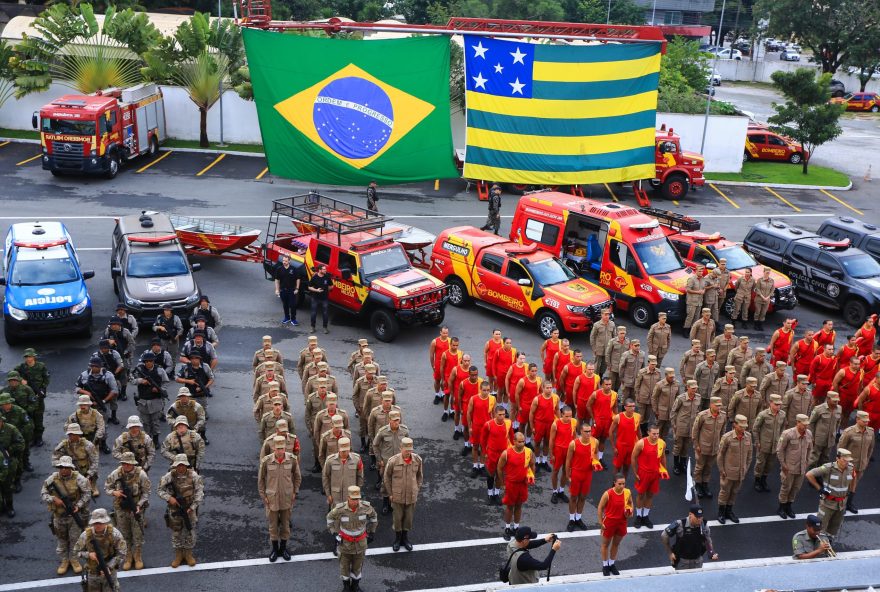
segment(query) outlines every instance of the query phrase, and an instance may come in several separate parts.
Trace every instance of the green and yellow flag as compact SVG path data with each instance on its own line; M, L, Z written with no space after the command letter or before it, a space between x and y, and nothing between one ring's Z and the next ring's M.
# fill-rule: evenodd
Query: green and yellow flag
M458 176L453 160L449 102L449 38L441 36L369 41L316 38L247 29L243 33L264 146L271 174L287 178L332 185L359 185L374 180L383 185Z

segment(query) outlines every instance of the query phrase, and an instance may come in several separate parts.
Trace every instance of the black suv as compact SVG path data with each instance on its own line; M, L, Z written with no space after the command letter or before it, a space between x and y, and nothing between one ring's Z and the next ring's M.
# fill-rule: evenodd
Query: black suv
M852 246L865 251L880 263L880 228L876 225L863 222L857 219L846 217L832 217L824 221L817 231L819 235L838 241L849 239Z
M853 327L860 326L869 314L880 309L880 264L862 250L852 247L848 240L833 241L814 233L777 221L771 221L752 226L744 241L745 248L760 262L789 276L795 288L799 299L808 300L827 307L841 310L845 321Z

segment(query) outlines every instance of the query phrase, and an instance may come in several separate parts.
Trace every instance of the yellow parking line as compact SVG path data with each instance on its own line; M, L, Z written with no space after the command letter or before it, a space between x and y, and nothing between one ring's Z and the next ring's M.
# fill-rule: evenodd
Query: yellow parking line
M268 167L265 167L255 178L255 180L259 180L263 178L268 172L269 171Z
M728 202L736 209L740 209L739 205L731 199L714 184L710 183L709 182L709 186Z
M11 141L6 141L1 143L0 142L0 147L3 147L11 143L9 142Z
M226 154L221 154L213 161L198 173L197 172L196 176L201 176L208 171L218 163L225 158Z
M43 154L38 154L15 164L17 165L15 166L20 166L26 164L35 160L41 157L42 155Z
M801 212L801 210L772 189L768 187L764 187L766 191L773 195L797 212Z
M824 189L820 189L820 193L821 192L835 201L854 212L860 215L864 215L865 214L861 211L843 201Z
M168 150L160 156L151 162L137 170L136 173L141 173L145 171L165 158L171 154L172 154L173 150Z
M614 202L618 202L619 201L613 190L610 187L608 183L604 183L604 186L611 196Z
M680 206L680 203L676 200L672 200L672 203L676 206Z

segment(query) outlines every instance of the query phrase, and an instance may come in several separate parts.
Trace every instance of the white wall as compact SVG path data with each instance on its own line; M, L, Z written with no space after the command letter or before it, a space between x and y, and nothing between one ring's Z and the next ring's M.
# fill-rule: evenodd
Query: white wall
M768 60L760 60L753 62L745 59L741 60L719 60L715 69L724 81L740 81L772 83L771 74L776 71L784 71L791 72L800 68L810 68L819 73L820 67L807 61L803 57L801 62L789 62L778 60L778 53L770 53ZM848 92L854 92L860 90L860 84L858 78L847 73L846 68L842 68L832 77L843 82ZM866 86L867 91L880 91L880 79L874 77Z
M740 172L748 122L748 118L740 116L722 116L714 115L709 117L704 154L706 172ZM657 112L657 128L666 123L667 129L672 128L681 138L682 150L700 153L705 117L701 115L663 113Z

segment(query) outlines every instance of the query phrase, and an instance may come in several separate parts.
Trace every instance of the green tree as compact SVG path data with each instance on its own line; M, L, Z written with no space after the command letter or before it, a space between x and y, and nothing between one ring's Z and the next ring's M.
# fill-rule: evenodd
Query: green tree
M857 76L860 82L860 91L864 92L867 84L871 79L872 75L880 66L880 25L876 28L865 32L865 34L850 50L846 60L843 65L853 69L854 74Z
M703 91L707 85L711 67L709 55L700 51L698 42L677 37L667 43L667 52L661 58L660 81L661 89L667 86L680 87L683 83L693 91Z
M560 0L493 0L491 6L491 16L498 18L521 20L561 21L565 15Z
M11 63L14 57L13 49L9 46L5 40L0 40L0 109L8 99L14 95L15 87L14 82L15 76L13 67Z
M788 136L801 143L812 159L818 147L840 136L843 131L838 122L844 110L844 106L828 102L831 73L825 73L818 76L812 69L800 68L793 72L776 71L771 76L775 87L782 93L786 100L784 104L772 103L776 114L768 118L771 128L774 132ZM803 174L808 174L808 159L803 159Z
M821 65L822 72L833 73L848 60L850 50L858 44L868 31L876 30L880 25L880 10L876 2L865 2L861 0L824 0L817 2L806 3L802 0L761 0L754 10L769 20L769 35L785 38L795 37L804 46L813 52L813 60Z
M645 8L637 4L632 0L611 0L610 24L638 25L645 24ZM608 10L609 0L580 0L576 13L578 21L588 23L606 23L609 15Z

